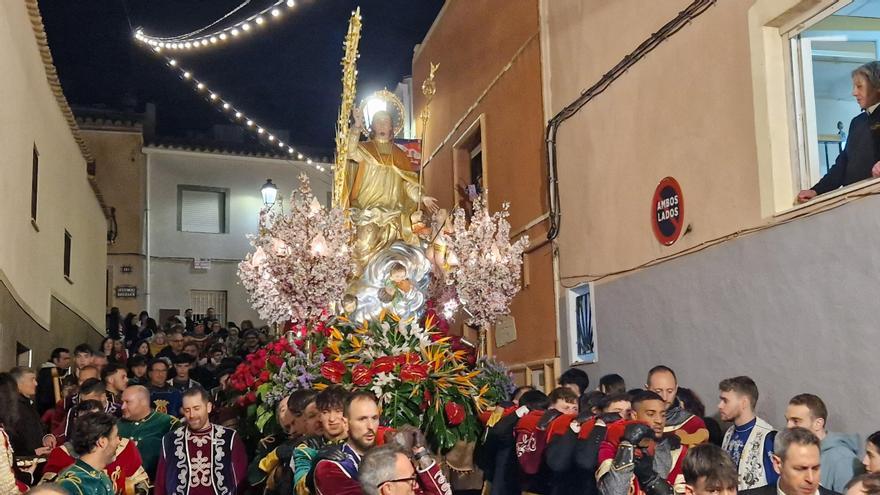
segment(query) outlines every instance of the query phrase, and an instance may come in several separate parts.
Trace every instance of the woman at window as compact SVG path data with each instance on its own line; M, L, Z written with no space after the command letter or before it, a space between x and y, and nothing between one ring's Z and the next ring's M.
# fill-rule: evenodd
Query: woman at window
M880 61L873 61L860 66L852 72L853 89L852 93L863 112L851 120L846 146L840 153L835 162L826 175L810 189L800 191L796 199L798 203L804 203L821 194L873 177L880 177L880 110Z

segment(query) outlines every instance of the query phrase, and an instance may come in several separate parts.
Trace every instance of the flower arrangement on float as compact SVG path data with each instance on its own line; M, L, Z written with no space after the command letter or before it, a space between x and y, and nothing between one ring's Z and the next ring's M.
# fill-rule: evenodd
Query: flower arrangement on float
M395 314L385 313L375 320L356 323L340 318L328 325L318 324L307 338L283 338L248 356L231 377L232 386L243 394L238 398L240 406L247 406L250 415L260 431L274 421L276 405L283 397L295 390L312 388L320 391L331 385L340 385L350 390L368 390L376 395L382 407L383 423L391 427L414 425L422 429L431 445L441 452L447 452L459 440L474 441L479 433L478 414L505 398L513 387L513 381L503 365L483 359L477 366L472 349L456 344L456 339L441 330L442 320L430 311L422 321L401 321Z

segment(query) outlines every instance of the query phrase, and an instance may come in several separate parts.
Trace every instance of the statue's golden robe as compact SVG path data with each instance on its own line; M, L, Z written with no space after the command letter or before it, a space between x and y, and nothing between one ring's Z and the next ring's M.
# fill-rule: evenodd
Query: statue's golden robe
M358 143L358 134L354 131L350 137L349 168L346 174L346 187L344 192L351 219L356 229L356 238L352 253L361 271L374 254L389 246L398 239L413 245L418 245L418 238L412 233L411 216L419 207L419 185L418 174L411 170L411 162L405 152L391 142L379 142L372 140Z

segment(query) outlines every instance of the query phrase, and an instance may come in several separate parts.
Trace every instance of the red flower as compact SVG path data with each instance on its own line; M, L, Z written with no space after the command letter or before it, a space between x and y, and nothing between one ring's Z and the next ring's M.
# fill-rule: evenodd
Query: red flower
M464 421L465 417L465 413L464 408L460 405L454 402L449 402L444 406L447 422L452 426L456 426L460 424Z
M321 375L328 380L335 384L340 383L346 371L346 367L345 364L339 361L330 361L323 363L320 369Z
M405 382L418 382L427 378L428 373L428 369L427 365L421 364L404 364L400 373L401 380Z
M255 392L251 391L246 394L245 398L248 403L255 403L257 399Z
M270 377L270 373L267 371L263 371L259 376L259 380L264 383L269 381Z
M422 359L422 358L421 354L413 352L409 353L403 354L404 360L407 363L420 363Z
M362 387L366 386L372 382L373 374L368 367L362 364L357 364L352 370L352 379L353 383L357 386Z
M394 370L397 364L394 357L387 356L383 356L378 358L374 360L371 367L371 371L376 374L381 373L388 373Z
M277 368L279 368L284 364L284 360L281 357L277 356L270 356L269 358L269 362Z

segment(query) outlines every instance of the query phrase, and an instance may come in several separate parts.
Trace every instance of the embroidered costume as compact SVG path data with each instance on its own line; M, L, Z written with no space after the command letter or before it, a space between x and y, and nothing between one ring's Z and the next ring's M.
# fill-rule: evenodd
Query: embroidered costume
M145 470L150 479L154 479L159 457L160 448L163 438L177 423L176 419L168 415L154 411L140 421L130 421L124 419L118 422L119 437L128 438L134 441L140 454Z
M776 432L770 424L758 417L741 426L732 426L727 430L721 447L729 453L738 469L740 479L738 489L741 491L764 486L770 484L775 485L779 476L772 467L771 455L773 451Z
M236 431L222 426L210 424L205 429L194 432L187 428L181 428L168 433L163 439L155 481L154 495L237 495L246 484L247 459L244 444Z
M142 465L141 455L133 442L126 438L121 438L116 453L116 457L114 461L106 466L105 471L115 486L115 494L122 495L148 494L149 489L149 479ZM61 471L76 463L76 459L72 447L69 443L53 449L48 458L43 473L42 482L50 482L56 479Z
M108 475L103 471L96 470L91 466L80 459L77 459L74 464L62 471L56 479L56 483L70 495L114 495L113 483Z

